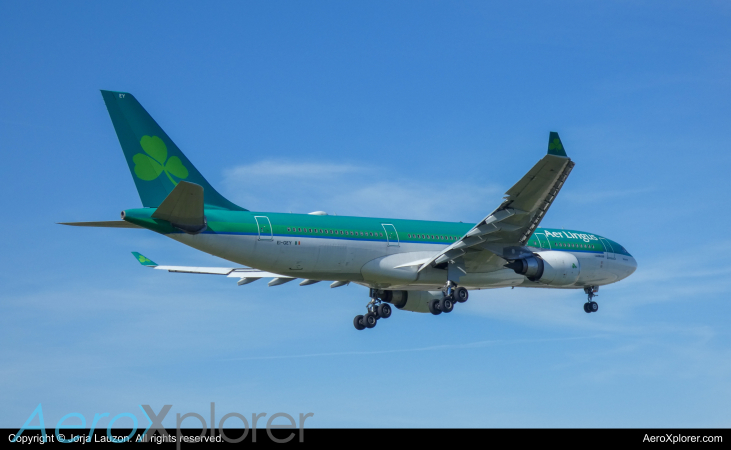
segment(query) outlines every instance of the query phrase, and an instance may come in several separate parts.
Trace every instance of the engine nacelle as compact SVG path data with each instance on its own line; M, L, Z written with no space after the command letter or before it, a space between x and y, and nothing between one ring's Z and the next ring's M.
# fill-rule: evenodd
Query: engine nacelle
M580 264L577 258L572 254L567 252L549 251L535 253L531 256L511 262L505 266L512 269L517 273L526 276L529 280L552 286L565 286L573 284L578 280L580 273Z
M397 308L401 310L424 313L430 312L428 306L428 302L433 299L441 299L443 295L441 291L412 291L397 290L393 291L379 291L378 295L381 300L392 304Z

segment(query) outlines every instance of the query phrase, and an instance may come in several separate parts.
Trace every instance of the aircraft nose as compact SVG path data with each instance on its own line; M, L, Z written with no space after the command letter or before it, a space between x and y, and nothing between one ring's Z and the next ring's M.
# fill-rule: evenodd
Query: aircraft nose
M630 256L626 264L628 266L629 270L628 276L635 272L638 266L637 263L636 259L634 257Z

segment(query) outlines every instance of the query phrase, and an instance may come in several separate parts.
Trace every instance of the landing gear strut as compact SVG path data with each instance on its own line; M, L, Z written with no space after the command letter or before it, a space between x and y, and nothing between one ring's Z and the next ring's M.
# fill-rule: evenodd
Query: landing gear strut
M362 330L366 328L372 328L376 326L378 319L386 319L390 317L392 313L392 309L390 305L382 301L378 296L378 290L371 288L370 293L371 300L366 306L368 312L364 315L357 315L354 319L353 323L355 328L358 330Z
M588 301L584 305L584 311L587 313L597 312L599 307L597 302L593 301L593 298L599 295L595 293L600 289L596 286L589 286L584 288L584 292L588 295Z
M452 311L456 302L462 303L468 300L469 295L467 289L463 287L457 287L456 282L448 281L446 286L443 290L443 297L440 299L434 299L429 302L428 305L430 312L434 315L438 315L443 312L448 313Z

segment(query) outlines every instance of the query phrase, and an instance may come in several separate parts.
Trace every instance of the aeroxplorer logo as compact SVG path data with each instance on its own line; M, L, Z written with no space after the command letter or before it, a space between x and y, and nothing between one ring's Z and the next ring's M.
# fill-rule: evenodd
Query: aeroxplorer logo
M304 425L307 418L313 417L314 413L299 413L297 422L292 415L280 412L267 417L267 413L254 413L250 416L251 422L244 415L234 412L228 413L221 417L216 431L216 419L215 402L211 402L210 423L200 414L193 412L182 414L176 412L176 435L170 435L162 423L171 410L172 405L165 405L156 413L150 405L139 405L142 417L150 423L144 431L140 431L138 416L129 412L120 413L109 419L110 413L95 413L88 429L86 417L80 413L70 413L63 416L58 422L52 435L47 435L43 413L42 404L38 405L17 433L9 435L8 440L12 443L43 443L50 442L73 443L110 442L115 443L138 442L174 443L178 449L181 443L220 442L238 443L245 440L251 432L251 442L257 442L257 428L266 420L266 434L274 443L287 443L299 435L299 442L304 442ZM181 433L181 427L186 419L195 419L200 425L201 435L190 435ZM106 434L95 433L102 420L109 420L106 427ZM226 434L226 425L237 429L235 438ZM23 435L24 430L41 430L41 435ZM280 432L275 436L272 430L292 430L286 436ZM121 426L132 431L125 435L119 435ZM36 417L40 425L36 426L31 425ZM190 426L195 422L190 420L185 425Z

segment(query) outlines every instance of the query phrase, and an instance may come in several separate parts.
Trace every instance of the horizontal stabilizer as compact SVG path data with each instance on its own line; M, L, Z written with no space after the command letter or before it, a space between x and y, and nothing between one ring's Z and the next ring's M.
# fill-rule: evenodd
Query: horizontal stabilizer
M169 222L178 228L189 233L197 233L202 231L206 228L206 224L204 214L204 188L197 184L181 181L170 193L163 201L157 209L152 215L153 218L165 220Z
M135 228L144 229L140 226L126 221L95 221L93 222L81 222L59 223L59 224L72 226L91 227L123 228Z

